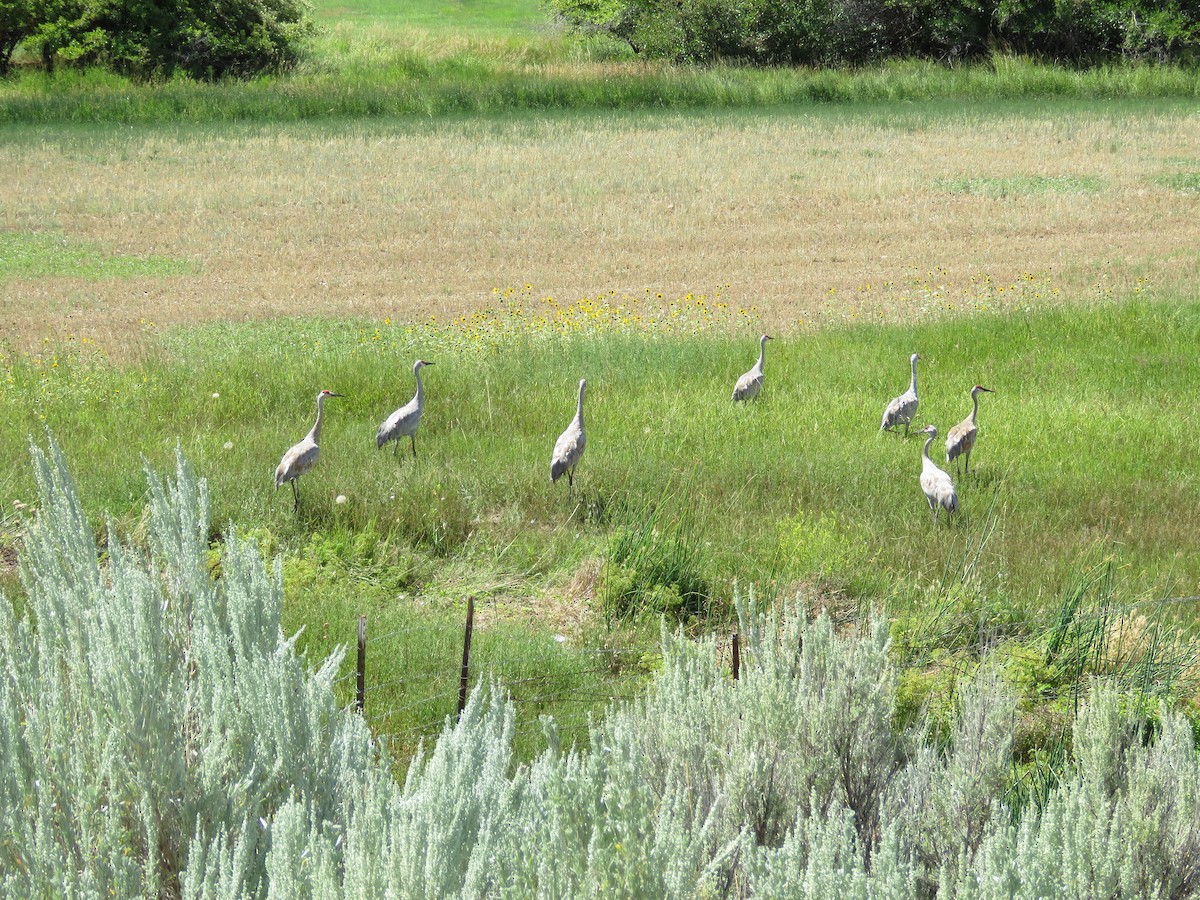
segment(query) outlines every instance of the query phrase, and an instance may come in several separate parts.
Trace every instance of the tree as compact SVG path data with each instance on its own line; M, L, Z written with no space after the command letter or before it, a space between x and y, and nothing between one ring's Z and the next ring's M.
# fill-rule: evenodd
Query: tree
M5 71L13 49L24 40L40 52L47 69L57 60L84 65L101 65L136 79L167 78L180 71L198 79L215 80L227 77L242 77L284 69L296 62L303 40L314 31L307 0L85 0L0 0L0 55L0 72Z
M0 76L7 76L11 69L11 58L18 45L36 31L38 23L34 0L0 0Z

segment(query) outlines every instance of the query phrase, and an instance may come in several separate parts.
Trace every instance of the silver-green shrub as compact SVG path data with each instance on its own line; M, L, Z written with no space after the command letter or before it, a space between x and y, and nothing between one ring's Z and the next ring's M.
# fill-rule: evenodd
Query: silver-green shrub
M320 821L335 820L346 792L371 760L371 742L362 720L337 707L330 686L337 659L312 673L280 632L281 575L264 567L255 548L227 534L221 578L213 579L206 562L209 519L207 491L180 457L172 484L150 476L151 512L148 528L151 559L120 541L110 523L104 563L59 449L52 443L48 452L32 450L42 503L26 534L20 568L28 615L19 618L7 601L0 604L0 823L0 885L5 896L176 896L190 885L211 884L210 896L257 895L265 889L263 860L271 821L290 799L304 797ZM202 883L188 876L189 862L201 858L212 871ZM219 884L217 858L225 859L230 880Z
M0 894L7 896L253 898L612 897L1189 897L1200 885L1200 766L1187 720L1164 706L1148 724L1135 700L1098 684L1074 725L1070 757L1055 786L1034 802L1021 802L1011 757L1015 698L988 662L958 690L956 718L948 735L895 726L896 674L884 622L840 634L825 614L811 618L800 602L763 613L748 594L737 601L746 654L740 681L721 669L715 638L693 640L663 630L663 662L641 699L614 705L591 725L588 746L564 748L547 719L548 750L523 765L513 759L514 710L500 686L477 685L465 709L396 781L386 747L333 698L334 657L313 672L280 631L281 573L230 529L214 567L206 489L180 457L169 483L151 474L147 553L121 541L110 527L102 556L58 448L33 452L42 503L25 539L20 571L26 596L20 606L0 601Z

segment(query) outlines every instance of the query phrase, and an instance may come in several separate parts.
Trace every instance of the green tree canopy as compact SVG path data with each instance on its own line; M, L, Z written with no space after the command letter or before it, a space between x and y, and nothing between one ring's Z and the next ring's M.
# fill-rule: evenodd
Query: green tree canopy
M243 77L283 69L295 62L303 39L314 29L306 0L75 0L0 0L0 75L9 71L13 51L22 43L39 52L48 68L57 60L103 66L138 79L168 77L182 71L195 78L213 80L228 77Z
M855 65L896 57L927 58L951 61L983 57L994 50L1027 54L1069 63L1092 63L1116 59L1192 61L1200 48L1200 4L1195 0L547 0L550 8L567 26L581 31L606 33L628 44L638 54L684 62L710 62L723 59L754 64Z

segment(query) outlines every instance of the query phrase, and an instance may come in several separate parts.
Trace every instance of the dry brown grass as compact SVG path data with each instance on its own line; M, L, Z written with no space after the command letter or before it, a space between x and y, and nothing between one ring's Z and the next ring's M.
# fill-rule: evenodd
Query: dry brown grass
M1195 194L1162 187L1155 179L1171 172L1200 170L1200 117L1166 113L1122 115L1075 104L1040 114L972 114L930 111L822 110L812 113L605 116L410 124L324 124L195 131L141 128L79 133L66 129L9 146L0 192L0 229L53 230L119 254L171 256L195 262L198 274L181 277L107 280L29 279L4 283L3 331L19 344L61 330L90 335L114 351L135 348L143 325L303 314L415 318L466 311L491 303L492 288L531 283L537 291L568 299L601 291L684 293L728 285L727 300L759 306L769 326L786 330L830 314L893 320L912 314L895 291L879 287L937 269L950 297L978 272L1002 283L1035 272L1066 301L1083 301L1106 289L1121 291L1146 276L1151 286L1172 289L1195 281L1200 233ZM1001 197L949 191L946 181L1035 176L1102 180L1096 192L1037 192Z

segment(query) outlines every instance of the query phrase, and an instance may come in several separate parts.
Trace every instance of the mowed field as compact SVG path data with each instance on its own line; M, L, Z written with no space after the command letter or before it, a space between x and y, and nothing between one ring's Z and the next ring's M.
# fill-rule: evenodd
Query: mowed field
M467 313L491 304L495 288L530 285L539 293L569 300L608 290L676 296L723 286L730 302L759 308L765 328L788 332L844 320L907 322L917 315L959 310L977 297L972 278L1006 285L1030 273L1049 288L1030 305L1085 303L1140 291L1193 297L1200 227L1195 212L1200 154L1200 118L1183 103L1059 103L909 104L897 107L807 107L748 113L536 115L465 121L368 121L266 126L10 127L2 133L10 176L0 184L0 226L19 249L22 236L37 235L95 255L173 261L172 274L108 278L46 258L6 263L3 329L12 345L26 349L49 335L88 334L116 355L139 345L145 321L168 325L295 315L346 315L413 320Z

